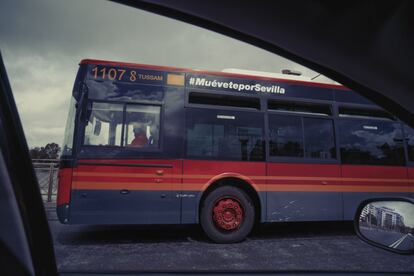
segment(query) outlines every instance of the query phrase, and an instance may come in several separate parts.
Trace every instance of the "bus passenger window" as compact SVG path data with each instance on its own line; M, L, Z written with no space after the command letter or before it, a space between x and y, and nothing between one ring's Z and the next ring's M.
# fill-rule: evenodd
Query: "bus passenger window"
M210 110L206 113L204 109L187 109L186 156L194 158L228 160L251 161L264 161L263 119L262 114L246 112L237 112L236 115L226 115L224 110L223 114L217 114L215 110Z
M329 119L311 118L303 118L304 125L305 143L305 157L309 158L326 159L336 159L336 152L334 134L334 130L333 121Z
M126 105L126 113L125 128L124 137L125 143L123 144L127 147L138 148L158 148L159 146L160 113L160 106L142 105Z
M120 137L123 119L123 106L120 104L104 103L94 102L92 105L92 110L85 130L84 145L107 146L121 146L121 139Z
M339 134L341 155L342 163L347 164L387 165L398 166L405 165L405 161L403 140L401 128L401 124L396 122L382 120L358 119L344 119L338 121Z
M405 138L407 145L408 159L410 162L414 162L414 129L410 127L405 125L404 128Z
M270 115L269 118L269 131L270 137L269 142L270 156L297 157L304 157L303 146L303 133L301 117L296 116L276 115Z

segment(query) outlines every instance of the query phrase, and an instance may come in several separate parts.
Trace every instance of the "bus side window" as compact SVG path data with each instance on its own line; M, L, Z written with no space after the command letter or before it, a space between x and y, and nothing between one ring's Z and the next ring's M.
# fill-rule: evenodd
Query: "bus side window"
M226 111L209 110L207 113L204 109L191 108L187 109L186 126L186 156L193 158L199 158L225 160L252 161L263 161L265 158L265 154L263 134L263 114L247 112L238 112L233 115L226 115Z
M334 130L333 122L331 119L315 118L303 118L304 125L305 145L305 157L309 158L326 159L336 159L336 152Z
M398 122L382 120L360 119L340 119L338 122L341 155L342 163L347 164L387 165L397 166L401 166L405 165L404 146L402 136L402 125Z
M405 138L407 145L408 159L410 162L414 162L414 129L406 125L404 125L404 130Z
M159 140L160 118L161 106L145 105L139 105L135 104L133 105L127 105L126 108L125 131L124 136L124 144L126 147L141 148L159 148Z
M105 103L95 102L92 104L92 108L85 131L84 145L101 146L121 146L120 129L122 125L123 117L123 107L121 104Z
M336 152L334 131L334 127L332 119L309 117L304 117L292 115L269 115L269 127L270 139L269 143L270 147L270 156L289 157L296 157L318 159L336 159Z
M301 118L297 116L283 115L269 115L269 129L270 137L269 144L270 156L293 157L304 157L303 136L303 131Z

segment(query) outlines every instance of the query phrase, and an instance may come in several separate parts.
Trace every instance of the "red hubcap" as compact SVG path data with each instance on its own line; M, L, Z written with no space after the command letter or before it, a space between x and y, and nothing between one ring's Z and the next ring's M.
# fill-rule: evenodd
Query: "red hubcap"
M243 220L243 210L238 200L233 198L222 198L217 201L214 206L213 211L213 219L216 225L220 228L224 230L229 231L236 229L240 226Z

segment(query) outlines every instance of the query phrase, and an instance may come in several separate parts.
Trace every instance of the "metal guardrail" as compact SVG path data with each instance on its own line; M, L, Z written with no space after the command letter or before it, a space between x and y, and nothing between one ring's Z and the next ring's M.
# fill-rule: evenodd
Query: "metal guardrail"
M58 174L59 160L55 159L33 159L32 162L38 181L41 192L42 197L44 202L56 202L57 188L58 183L57 178Z

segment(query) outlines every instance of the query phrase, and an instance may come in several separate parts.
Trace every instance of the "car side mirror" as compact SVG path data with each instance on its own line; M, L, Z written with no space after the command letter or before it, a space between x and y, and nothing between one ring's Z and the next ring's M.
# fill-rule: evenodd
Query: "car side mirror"
M396 253L405 254L414 254L414 201L406 198L386 199L373 199L365 201L358 208L354 221L355 230L358 236L364 241L370 244Z

